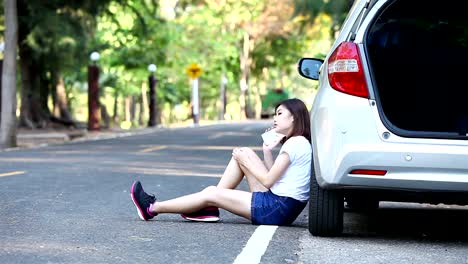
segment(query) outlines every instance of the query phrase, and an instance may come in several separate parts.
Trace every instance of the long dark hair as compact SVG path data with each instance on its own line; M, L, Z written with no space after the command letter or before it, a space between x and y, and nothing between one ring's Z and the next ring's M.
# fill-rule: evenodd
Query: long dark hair
M281 142L282 144L291 137L296 136L304 136L310 143L311 139L310 126L310 121L309 112L304 102L296 98L291 99L287 99L282 101L276 105L275 110L275 114L278 107L281 106L285 107L294 117L292 133L285 138Z

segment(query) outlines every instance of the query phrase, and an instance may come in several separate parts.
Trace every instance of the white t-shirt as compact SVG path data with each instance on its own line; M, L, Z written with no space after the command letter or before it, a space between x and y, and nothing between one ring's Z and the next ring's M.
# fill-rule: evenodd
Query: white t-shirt
M282 146L280 150L279 155L285 151L289 156L291 164L279 179L270 189L274 194L281 196L285 196L293 198L297 200L305 202L309 200L311 161L311 144L304 136L295 136L288 139Z

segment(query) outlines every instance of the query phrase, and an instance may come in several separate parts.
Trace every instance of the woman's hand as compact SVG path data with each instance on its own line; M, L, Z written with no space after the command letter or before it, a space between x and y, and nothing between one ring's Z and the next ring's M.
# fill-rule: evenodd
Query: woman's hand
M279 133L275 133L276 138L271 141L265 143L264 141L263 144L263 150L266 151L270 151L276 147L281 141L285 136ZM270 127L265 130L265 133L269 131L274 130L274 127Z
M232 154L233 158L237 161L239 165L246 167L249 167L251 161L249 156L249 152L244 149L246 148L240 147L236 148L234 148Z
M284 136L283 135L280 137L276 137L278 138L268 144L264 143L263 144L263 150L267 150L271 151L272 150L279 144L281 140Z

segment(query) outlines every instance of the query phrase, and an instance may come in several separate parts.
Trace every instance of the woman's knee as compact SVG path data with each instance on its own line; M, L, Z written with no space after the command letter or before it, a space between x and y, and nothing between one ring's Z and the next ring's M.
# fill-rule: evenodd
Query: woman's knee
M213 186L209 186L204 189L203 190L204 193L211 193L216 191L217 187L212 185Z
M239 150L237 154L240 155L248 155L255 154L255 153L251 148L247 147L237 147L239 148L234 148L233 153L235 150Z
M255 152L249 147L242 147L241 149L244 154L248 155L255 154Z
M260 160L259 156L256 154L254 150L248 147L244 147L242 151L246 157L247 157Z
M207 202L211 205L215 204L217 200L218 194L220 190L221 189L215 186L207 186L202 192L204 195L205 202Z
M205 188L202 192L207 200L212 200L212 196L213 198L217 193L219 188L215 186L209 186Z
M248 147L241 147L242 150L245 151L253 152L252 148Z

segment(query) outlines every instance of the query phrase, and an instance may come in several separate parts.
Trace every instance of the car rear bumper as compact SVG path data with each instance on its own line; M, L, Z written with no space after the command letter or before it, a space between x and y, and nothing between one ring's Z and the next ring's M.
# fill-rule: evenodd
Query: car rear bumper
M373 145L344 145L341 152L336 157L336 161L326 168L322 166L316 166L317 179L320 186L327 188L387 189L433 191L447 191L468 192L468 150L466 146L429 145L423 144L381 143ZM384 170L388 172L384 176L357 174L351 174L351 170ZM313 164L318 165L316 159Z

